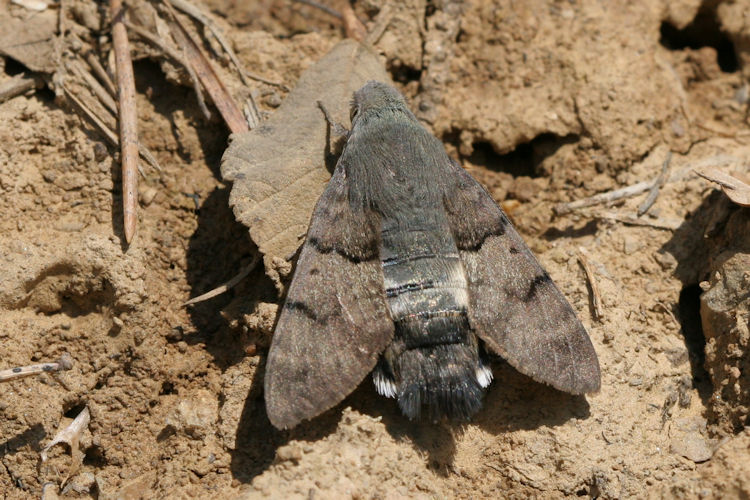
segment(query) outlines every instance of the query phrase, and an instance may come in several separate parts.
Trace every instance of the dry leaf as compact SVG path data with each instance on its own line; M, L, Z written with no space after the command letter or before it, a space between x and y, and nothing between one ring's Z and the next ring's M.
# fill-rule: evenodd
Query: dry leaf
M369 80L389 81L388 75L375 53L356 41L348 39L339 43L319 61L305 71L294 88L276 112L265 122L253 131L231 136L231 142L222 159L221 171L225 180L234 181L229 201L237 219L249 228L251 237L269 262L272 257L291 258L301 243L306 232L314 206L331 175L326 167L327 137L327 123L316 101L321 101L336 121L348 124L349 108L353 93Z
M15 59L30 70L47 73L52 73L56 67L55 60L54 39L57 32L58 11L49 9L42 12L36 12L21 18L12 16L8 11L0 12L0 54Z
M701 168L696 168L695 172L702 177L720 185L724 193L736 204L746 207L750 206L750 185L725 171L716 167L705 167Z

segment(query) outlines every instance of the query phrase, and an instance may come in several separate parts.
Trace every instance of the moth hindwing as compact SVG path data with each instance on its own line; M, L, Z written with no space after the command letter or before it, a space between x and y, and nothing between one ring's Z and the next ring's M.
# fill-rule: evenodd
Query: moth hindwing
M266 369L265 394L268 416L275 427L289 428L334 406L352 392L371 371L378 392L397 399L402 412L411 419L425 413L432 419L445 417L465 419L477 412L492 374L485 361L485 349L500 355L521 372L561 390L576 394L599 390L600 374L597 357L586 331L567 302L489 194L447 155L441 143L420 124L396 89L387 84L371 81L354 94L351 130L332 177L317 204L274 335Z

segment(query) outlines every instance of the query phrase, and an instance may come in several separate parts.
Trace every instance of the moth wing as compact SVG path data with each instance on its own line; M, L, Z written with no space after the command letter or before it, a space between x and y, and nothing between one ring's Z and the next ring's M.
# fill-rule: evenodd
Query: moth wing
M367 374L373 370L379 356L392 340L394 327L386 306L381 264L379 258L379 222L374 215L353 211L348 202L348 187L343 168L337 168L314 210L306 241L301 252L288 294L276 327L267 362L265 381L265 397L268 416L272 424L278 428L291 428L303 420L312 418L339 403L358 386Z
M445 189L445 204L451 226L467 275L470 299L469 314L470 321L477 334L491 350L501 356L521 373L566 392L577 394L599 391L600 386L600 370L597 356L586 331L570 305L511 224L506 216L483 187L458 165L452 162L453 175L445 177L451 182Z

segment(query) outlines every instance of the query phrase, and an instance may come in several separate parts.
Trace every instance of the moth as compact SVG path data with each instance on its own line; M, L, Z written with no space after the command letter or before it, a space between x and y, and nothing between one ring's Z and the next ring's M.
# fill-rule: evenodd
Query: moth
M335 406L354 390L370 372L379 394L396 399L403 414L412 419L425 415L432 419L468 419L480 409L484 391L494 377L487 361L487 352L498 354L520 372L567 393L582 394L600 389L600 369L593 345L572 308L486 190L446 154L442 143L421 125L395 87L371 80L354 94L351 110L352 127L331 179L316 206L275 331L267 361L264 385L267 414L275 428L290 428Z

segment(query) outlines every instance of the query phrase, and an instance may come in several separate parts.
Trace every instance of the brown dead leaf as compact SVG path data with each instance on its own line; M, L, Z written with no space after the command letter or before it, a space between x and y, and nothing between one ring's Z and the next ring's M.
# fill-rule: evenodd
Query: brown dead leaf
M27 13L22 17L13 17L8 10L0 13L0 54L14 59L33 71L52 73L56 67L55 59L54 40L57 29L57 10L49 9L42 12Z
M222 159L221 171L225 180L234 181L229 201L237 219L249 228L251 237L269 262L271 257L291 258L299 246L306 232L314 206L330 177L325 161L327 148L327 123L316 102L321 101L336 121L348 124L349 108L353 93L369 80L389 81L388 75L375 53L358 42L348 39L339 43L319 61L303 73L298 82L277 111L262 125L250 132L231 135L231 142Z
M719 184L726 195L736 204L746 207L750 206L750 185L742 180L719 168L710 167L696 168L695 172L702 177L712 182Z

